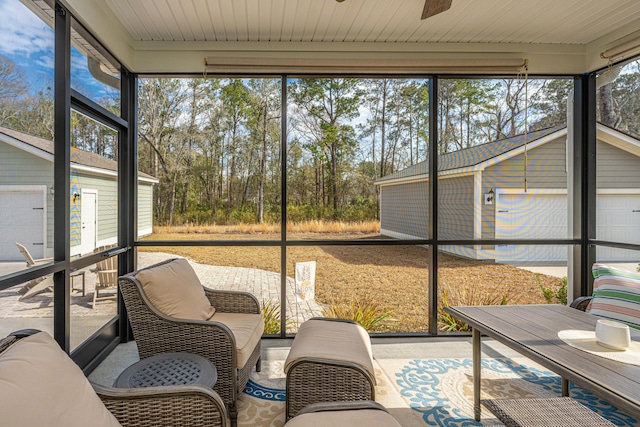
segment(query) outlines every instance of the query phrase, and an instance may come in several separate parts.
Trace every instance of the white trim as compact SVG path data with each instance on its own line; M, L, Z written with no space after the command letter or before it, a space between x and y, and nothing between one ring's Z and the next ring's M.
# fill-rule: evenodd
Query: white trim
M99 168L88 166L81 165L76 163L71 163L71 171L75 170L89 173L94 175L103 176L114 178L117 180L119 174L115 171ZM152 184L161 182L155 178L148 178L139 176L138 179L139 182L144 182Z
M495 200L493 205L484 205L483 200L484 202L482 183L482 172L480 171L474 174L474 186L473 209L474 220L473 231L474 239L482 239L482 213L486 206L487 208L495 205Z
M153 227L149 227L144 229L138 230L138 237L141 237L151 235L153 232Z
M610 189L599 189L597 190L597 194L608 195L633 195L640 194L640 189L636 188L622 189L618 188L614 189Z
M388 180L378 184L380 187L394 185L400 183L404 184L417 182L428 181L429 174L422 174L418 175L413 175L409 177L400 177L393 179Z
M43 251L43 257L49 257L53 251L48 249L47 233L48 231L47 227L48 221L48 204L47 206L48 189L47 185L0 185L0 192L22 192L41 193L42 197L43 215L42 233Z
M559 188L545 188L527 189L526 193L523 188L520 187L518 188L496 188L496 194L533 194L537 195L552 194L567 194L567 189Z
M398 178L386 181L382 183L376 184L381 187L384 186L395 185L399 183L405 184L409 183L420 182L429 182L429 174L421 174L419 175L413 175L407 178ZM461 169L456 169L442 172L438 174L439 179L450 179L459 177L471 175L480 171L475 168L459 168Z
M47 152L39 148L33 146L23 141L1 132L0 133L0 139L7 144L43 159L53 162L54 160L54 155Z
M604 142L615 147L628 152L637 156L640 156L640 141L637 139L616 130L600 124L597 124L596 131L597 129L597 138L601 139Z
M423 238L416 236L411 235L397 232L384 229L380 228L380 234L386 236L396 239L412 240L423 239Z

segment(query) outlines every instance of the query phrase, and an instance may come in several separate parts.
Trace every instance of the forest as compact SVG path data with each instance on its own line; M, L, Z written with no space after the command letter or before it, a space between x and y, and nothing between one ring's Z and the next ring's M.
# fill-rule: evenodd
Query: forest
M226 78L203 76L179 78L140 77L138 87L138 124L139 170L160 179L154 191L154 220L157 225L269 223L280 222L283 191L282 179L286 179L287 221L329 220L352 222L376 220L379 212L376 179L426 160L429 141L429 80L417 78L354 78L350 77ZM515 78L459 79L438 79L438 153L442 154L536 130L566 123L567 99L572 96L573 78ZM9 59L0 56L0 126L49 139L53 138L53 93L50 85L34 93L24 79L24 71ZM638 87L640 80L638 62L627 64L614 81L598 90L598 121L635 136L640 136ZM117 132L76 112L72 113L72 146L111 158L117 159ZM119 93L115 92L94 100L119 115ZM283 91L287 102L283 107Z

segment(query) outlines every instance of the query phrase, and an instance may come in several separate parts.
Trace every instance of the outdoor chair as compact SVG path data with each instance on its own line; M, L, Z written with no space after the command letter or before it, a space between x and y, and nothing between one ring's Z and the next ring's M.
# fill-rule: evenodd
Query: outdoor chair
M28 281L18 292L21 294L29 293L29 295L24 295L20 298L21 300L37 294L44 291L51 286L53 286L53 282L52 277L48 276ZM26 247L22 244L15 242L17 248L24 258L26 263L26 267L28 268L54 261L53 258L48 258L34 259ZM43 283L39 286L36 286L41 283ZM29 291L33 289L30 293Z
M27 283L17 292L23 294L19 299L21 301L32 297L53 287L54 284L52 275L48 275L37 279L32 280ZM25 259L27 268L29 268L47 263L53 261L53 258L48 258L34 259L26 247L16 242L18 249ZM71 278L78 276L84 275L84 271L71 272ZM83 279L83 296L84 294L84 277Z
M78 427L89 425L100 427L135 426L153 427L186 426L228 427L228 420L224 405L219 395L209 388L198 385L167 386L130 389L106 387L90 383L81 370L46 332L34 330L24 330L13 333L0 341L0 402L1 425L26 427L53 426Z
M592 273L594 277L594 290L591 296L577 297L570 305L571 307L588 312L597 316L621 322L626 324L635 329L640 329L640 272L633 272L597 263L592 266Z
M184 259L171 259L118 278L119 284L137 346L140 359L167 352L187 352L200 355L211 361L217 369L218 378L214 388L227 406L232 425L236 426L237 418L236 400L248 381L253 366L260 371L261 337L265 327L260 305L255 297L249 293L208 289L202 285L188 261Z
M118 256L110 256L112 257L105 258L97 263L96 268L92 271L97 274L97 279L93 296L92 308L95 308L96 302L100 301L117 299L118 269ZM103 291L107 289L111 289L117 292L110 293L106 296L100 296L100 291Z

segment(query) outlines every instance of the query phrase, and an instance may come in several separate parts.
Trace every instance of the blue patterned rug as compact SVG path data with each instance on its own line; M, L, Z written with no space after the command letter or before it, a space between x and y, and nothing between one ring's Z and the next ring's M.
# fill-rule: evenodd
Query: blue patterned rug
M491 413L483 409L481 425L473 419L472 359L448 359L423 359L403 360L391 359L375 360L376 376L376 400L385 406L403 427L439 426L444 427L497 426L502 425ZM524 358L504 359L482 359L482 398L515 398L558 397L561 393L560 377ZM239 427L282 427L284 423L285 380L282 370L283 361L264 361L262 372L254 372L239 400ZM571 396L618 426L640 426L637 421L579 387L571 386Z
M472 402L473 397L472 384L472 359L422 359L406 361L400 367L395 360L388 364L381 360L382 370L388 373L392 365L392 378L397 388L412 410L420 414L423 421L428 425L447 427L494 425L502 425L488 412L483 410L482 425L473 419ZM481 384L482 398L517 398L556 397L561 395L561 384L560 377L547 370L508 359L490 359L482 358L482 379ZM572 397L609 420L617 426L638 426L637 420L619 411L611 405L579 387L571 385Z

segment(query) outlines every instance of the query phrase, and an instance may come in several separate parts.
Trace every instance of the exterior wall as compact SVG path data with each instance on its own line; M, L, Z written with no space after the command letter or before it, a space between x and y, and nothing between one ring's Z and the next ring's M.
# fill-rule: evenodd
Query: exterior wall
M566 189L567 184L566 163L566 139L562 137L527 152L527 187L533 189ZM504 188L524 188L524 153L505 161L486 168L483 172L483 181L482 190L485 194L489 189ZM482 205L482 239L495 239L495 205Z
M53 183L53 163L38 157L5 143L0 143L0 185L45 185L48 189L52 187ZM47 245L45 251L46 257L53 249L53 219L54 215L53 204L53 197L49 191L47 191L46 198L46 221L47 225L46 236Z
M596 149L597 155L597 163L596 184L598 189L612 188L621 189L640 189L640 157L601 141L597 141Z
M415 182L397 185L382 186L380 196L381 203L380 210L380 222L381 234L391 237L398 238L419 238L424 239L428 238L428 181Z
M137 216L138 236L144 236L152 233L153 221L153 185L140 183L138 186L138 209Z
M96 242L97 246L112 244L117 242L117 181L113 179L81 173L78 176L78 184L80 189L91 189L97 191L96 226L97 238ZM79 203L80 213L82 200ZM72 218L72 229L75 224ZM80 215L77 221L81 220Z
M459 177L447 179L440 179L438 182L439 201L438 212L438 234L440 239L474 239L474 175L467 175Z

